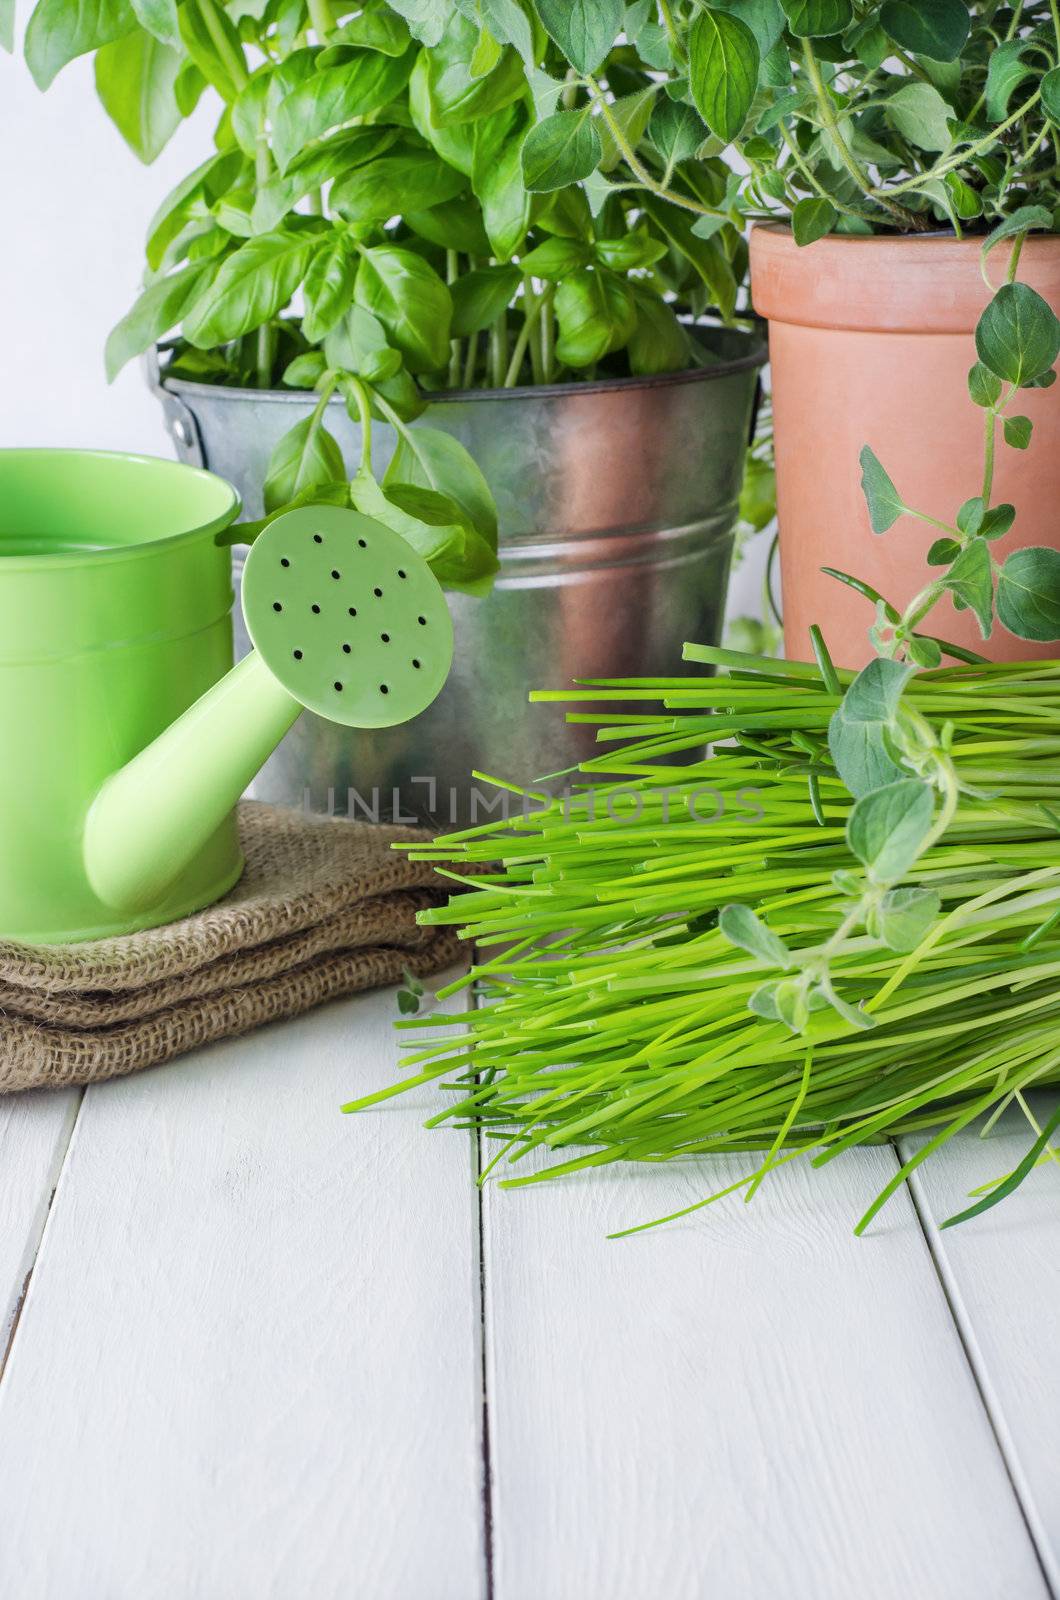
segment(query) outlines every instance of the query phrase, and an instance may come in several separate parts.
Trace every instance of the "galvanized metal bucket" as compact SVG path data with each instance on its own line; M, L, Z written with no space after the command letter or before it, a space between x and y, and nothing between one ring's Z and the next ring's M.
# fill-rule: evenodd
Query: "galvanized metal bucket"
M457 654L449 682L436 703L413 723L376 733L350 732L306 713L263 770L252 792L271 802L351 815L400 816L462 826L497 814L506 801L470 775L477 770L522 783L571 767L595 749L593 730L566 724L561 713L527 706L530 688L566 688L575 677L650 676L672 671L684 640L716 642L722 628L737 502L765 342L739 330L703 330L717 364L677 375L496 391L453 392L434 396L425 420L457 437L475 458L493 489L499 509L501 572L489 599L451 595ZM238 487L250 517L259 516L266 463L278 438L313 407L305 391L249 391L161 378L155 361L149 374L182 460L214 471ZM336 399L326 419L352 471L360 460L360 431ZM381 471L396 443L390 428L373 429L373 465Z

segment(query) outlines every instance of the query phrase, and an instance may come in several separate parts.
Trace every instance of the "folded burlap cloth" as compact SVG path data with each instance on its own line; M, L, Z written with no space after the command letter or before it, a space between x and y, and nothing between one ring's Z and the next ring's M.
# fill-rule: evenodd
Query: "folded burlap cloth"
M304 1012L329 999L396 982L406 968L422 978L454 962L460 947L452 930L416 927L416 911L444 901L448 893L428 864L411 862L391 842L428 837L415 829L322 819L245 801L238 812L247 870L228 897L198 914L164 927L83 944L41 947L0 941L0 1092L94 1082L168 1060L199 1045Z

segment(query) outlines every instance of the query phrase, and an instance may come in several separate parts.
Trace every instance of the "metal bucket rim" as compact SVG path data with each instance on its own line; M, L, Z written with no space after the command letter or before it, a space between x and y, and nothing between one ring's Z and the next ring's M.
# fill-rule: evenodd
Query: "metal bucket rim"
M679 372L546 385L526 385L507 388L425 391L423 397L427 404L486 402L568 398L574 395L649 390L710 381L761 368L768 360L768 348L765 340L744 329L726 329L727 333L746 340L749 346L748 353L704 368L691 368ZM308 391L304 389L260 389L199 382L194 380L168 377L160 368L157 346L150 355L150 379L153 386L178 394L298 403L304 403ZM344 404L340 396L334 396L332 403Z

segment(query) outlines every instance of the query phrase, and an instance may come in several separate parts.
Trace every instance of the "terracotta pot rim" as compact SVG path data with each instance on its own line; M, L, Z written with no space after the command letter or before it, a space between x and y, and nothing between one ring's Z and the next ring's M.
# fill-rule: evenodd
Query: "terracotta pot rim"
M770 320L811 327L869 333L971 334L991 293L980 271L981 235L958 239L944 232L927 235L830 235L807 246L797 246L787 224L758 224L752 229L750 245L752 297L756 311ZM1055 305L1060 304L1060 233L1032 234L1024 243L1019 276ZM1001 244L992 277L996 285L1002 279L1004 248Z

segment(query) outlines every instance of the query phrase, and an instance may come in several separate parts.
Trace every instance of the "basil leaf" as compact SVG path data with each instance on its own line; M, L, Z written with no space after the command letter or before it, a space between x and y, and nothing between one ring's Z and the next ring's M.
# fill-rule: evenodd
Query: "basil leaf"
M359 166L333 183L329 199L329 208L348 221L363 224L383 221L403 211L406 205L412 208L429 207L435 198L440 202L455 198L466 186L465 176L443 162L431 150L400 147Z
M997 588L997 613L1002 625L1020 638L1038 641L1048 641L1060 638L1060 552L1047 547L1029 547L1010 553L1000 571Z
M397 128L368 127L342 131L305 147L290 163L285 174L275 174L258 188L252 214L256 231L267 231L275 227L300 199L331 180L339 180L390 148L399 136Z
M718 923L719 932L731 943L744 950L766 965L787 970L793 965L794 956L790 949L756 914L750 907L742 904L728 904L721 910Z
M211 225L209 206L238 180L246 166L239 152L228 151L211 157L183 179L164 199L148 225L146 256L149 268L155 272L163 268L182 240L198 232L205 232Z
M39 0L27 24L24 42L25 57L37 87L42 90L47 88L61 69L73 59L114 41L132 31L136 24L136 17L126 0L82 0L74 6L69 0Z
M735 138L746 120L756 91L760 58L759 48L753 32L737 17L713 8L707 8L697 14L689 33L689 87L697 108L711 132L726 142Z
M458 14L452 17L441 42L422 57L430 119L436 128L444 130L494 114L527 94L527 82L522 62L514 50L506 49L495 67L483 76L474 76L469 67L479 30L464 17Z
M905 49L944 62L955 61L959 56L971 30L968 6L961 0L887 0L880 13L880 22L892 40Z
M271 512L285 506L297 496L345 477L345 467L340 447L315 414L299 421L278 441L270 456L263 491L265 511Z
M522 156L524 111L517 107L514 118L510 112L499 118L481 119L474 124L472 170L472 185L481 206L482 222L488 236L490 251L499 261L506 262L522 246L530 223L532 201L523 177Z
M649 195L641 197L642 207L658 231L688 263L703 283L723 319L728 321L735 308L737 285L733 268L720 241L716 238L705 239L695 233L686 213Z
M248 240L223 261L219 273L184 318L184 334L190 343L203 349L227 342L268 322L287 305L306 273L317 236L304 230L280 229Z
M118 323L107 338L105 349L105 363L108 382L112 381L127 362L147 349L178 325L216 269L214 261L196 263L155 281L143 291L130 310Z
M389 10L366 11L342 24L338 34L342 41L350 45L379 51L385 54L397 57L404 55L411 42L411 36L407 23Z
M979 359L990 371L1003 380L1021 386L1049 370L1060 353L1060 323L1047 302L1025 283L1015 282L1001 287L984 310L976 327L975 338Z
M555 299L555 308L559 329L556 351L557 358L566 365L574 367L590 366L611 351L622 347L636 330L637 314L631 292L624 280L607 271L583 269L560 283Z
M357 259L346 240L340 234L323 242L313 255L306 273L303 288L305 306L302 327L305 338L312 343L319 343L350 307L358 268Z
M96 90L103 106L132 150L145 163L151 163L166 145L183 118L174 95L175 81L181 66L182 57L141 27L121 38L99 48L95 56L94 69Z
M423 211L406 211L404 215L407 224L417 236L444 249L451 248L468 255L488 256L491 252L491 246L483 225L480 206L469 196L463 196Z
M989 551L983 538L974 538L962 551L951 567L944 581L946 587L952 594L959 609L970 607L977 616L984 640L990 637L993 624L993 571Z
M596 168L602 156L601 139L587 108L556 112L531 128L522 145L522 172L526 189L535 192L545 192L566 187L588 177Z
M436 372L448 362L452 301L448 288L427 261L411 251L396 246L384 245L364 249L355 289L356 303L378 318L390 340L403 354L410 372Z
M934 799L931 787L917 779L904 778L864 795L856 801L847 822L846 835L849 847L865 867L871 880L885 885L903 878L918 858L931 831L934 813Z
M888 530L906 509L893 482L870 447L866 445L862 448L859 458L861 469L861 486L866 501L873 533L880 534Z
M630 286L633 296L637 321L626 347L631 370L636 376L679 371L689 364L690 340L688 332L678 319L671 305L661 299L653 290L634 280Z
M398 445L384 476L384 486L394 483L412 484L447 496L460 506L469 522L494 553L497 545L497 512L491 491L481 471L465 447L453 436L433 427L418 426L399 438Z
M494 266L475 270L462 274L450 287L453 305L452 337L462 338L480 331L494 323L511 302L520 283L522 274L519 268L511 266Z
M916 948L927 933L938 915L941 904L939 894L926 888L904 887L891 890L884 896L879 909L879 936L890 949L900 953L906 953Z
M384 105L400 93L408 81L413 65L414 51L397 58L374 51L362 51L340 65L314 71L285 95L275 112L273 120L273 148L280 171L285 173L293 159L307 144L355 117L362 117Z
M458 9L473 22L484 25L500 44L510 44L517 50L527 69L533 69L535 65L534 33L529 18L517 0L456 0Z
M470 528L463 510L449 497L417 486L395 483L385 490L365 469L361 469L350 482L350 498L354 507L398 533L434 568L437 561L459 556Z
M536 9L544 27L563 55L580 74L593 73L610 51L623 24L624 10L622 0L536 0Z
M324 337L324 354L329 367L351 373L373 384L379 384L395 376L401 367L401 353L389 344L384 328L377 318L360 306L353 304Z
M522 271L532 276L551 281L559 282L571 273L589 265L592 253L589 246L579 239L557 236L548 238L521 258L520 264Z
M849 0L781 0L791 32L799 37L825 37L841 32L848 27L853 19L853 11Z
M839 218L839 214L830 201L824 198L807 197L797 202L792 213L792 228L795 241L800 247L809 244L831 232Z
M181 40L188 55L205 78L229 104L235 101L245 84L248 76L241 42L237 31L223 7L211 6L209 25L196 0L185 0L178 10L178 23ZM222 51L214 31L220 34L224 47Z

